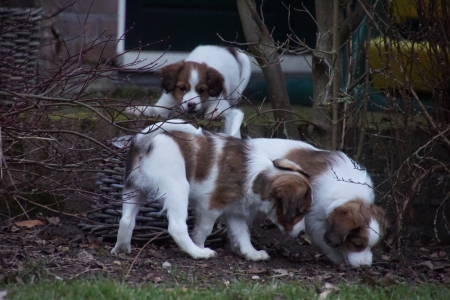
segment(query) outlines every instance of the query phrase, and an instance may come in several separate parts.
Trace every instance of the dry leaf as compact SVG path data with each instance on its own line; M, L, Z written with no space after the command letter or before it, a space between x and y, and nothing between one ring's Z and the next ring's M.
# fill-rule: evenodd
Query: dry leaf
M113 261L113 264L115 264L119 266L121 266L121 262L119 261Z
M255 275L253 277L252 275L252 280L258 280L261 278L259 276Z
M203 263L197 263L196 265L201 268L206 268L208 265L209 264Z
M388 256L384 254L381 256L381 259L384 261L389 261L390 260L389 256Z
M333 294L335 294L339 292L340 290L339 288L329 283L324 283L326 284L322 287L322 291L319 295L318 299L321 300L325 299L329 296Z
M20 227L32 228L36 226L40 226L44 225L44 222L40 220L27 220L23 221L17 222L15 224Z
M394 276L390 273L387 274L381 278L380 278L379 282L380 286L385 287L394 286L392 285L396 285L399 283L392 277Z
M188 290L186 287L182 287L182 291L185 292L189 291Z
M425 261L418 264L421 265L425 266L431 270L435 269L434 268L433 263L430 261Z
M288 275L288 271L284 269L273 269L273 272L279 275L275 275L277 276L286 276Z
M418 249L420 250L418 251L429 252L429 250L423 247L422 247Z
M53 217L48 217L47 220L49 223L50 224L57 225L61 222L60 221L59 217L55 216L51 216Z
M251 268L246 271L248 275L249 274L260 274L265 272L266 271L258 268Z
M82 252L78 253L78 259L83 262L86 263L90 262L90 261L94 260L94 259L93 255L83 250Z
M162 278L160 277L154 277L153 280L154 283L158 283L162 281Z
M439 256L438 252L433 252L435 253L432 253L429 257L433 259L438 258L439 258Z
M360 284L365 284L371 287L376 287L378 283L377 282L375 279L369 276L363 276L359 283Z
M149 254L156 258L165 259L166 257L165 255L161 254L161 252L154 250L150 250L149 252L151 253Z
M301 234L300 236L307 244L311 244L311 242L310 237L306 234Z
M446 251L442 250L440 252L439 250L439 254L438 252L439 257L443 258L447 256L447 255Z
M4 291L0 291L0 300L4 300L6 295L7 295L7 291L5 289Z

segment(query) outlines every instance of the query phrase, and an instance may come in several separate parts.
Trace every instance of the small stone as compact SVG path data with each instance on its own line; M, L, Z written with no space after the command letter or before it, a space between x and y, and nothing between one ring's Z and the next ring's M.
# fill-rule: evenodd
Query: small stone
M163 263L162 266L163 269L167 269L171 268L171 264L170 263L166 261L166 262Z
M261 278L259 276L255 275L253 277L252 275L252 280L258 280Z

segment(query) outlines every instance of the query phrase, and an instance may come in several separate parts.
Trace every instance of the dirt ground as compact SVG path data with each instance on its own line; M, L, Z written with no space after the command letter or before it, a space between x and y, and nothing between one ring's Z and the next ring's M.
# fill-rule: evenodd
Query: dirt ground
M67 280L76 278L98 276L126 281L132 283L155 283L166 286L183 285L195 285L228 284L235 281L271 282L275 280L288 282L292 281L315 285L320 285L324 282L335 283L362 283L385 286L403 282L411 284L425 283L450 284L450 246L440 246L432 241L416 241L403 248L402 253L392 250L388 253L380 247L374 249L374 262L372 267L360 269L334 265L303 239L289 239L281 235L278 229L264 223L257 223L252 230L252 241L256 249L265 249L272 258L268 261L255 262L246 260L231 252L226 241L208 245L218 253L218 257L208 260L194 260L179 250L171 240L161 244L149 244L137 255L143 244L133 245L132 254L114 256L109 253L113 244L85 234L72 221L61 221L58 225L44 224L38 226L20 227L13 223L4 221L0 225L0 284L46 279Z

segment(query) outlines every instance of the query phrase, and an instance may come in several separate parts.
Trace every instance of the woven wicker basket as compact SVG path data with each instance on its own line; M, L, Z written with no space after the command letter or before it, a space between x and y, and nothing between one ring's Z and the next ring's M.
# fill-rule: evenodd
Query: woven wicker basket
M38 21L41 17L42 9L28 8L0 8L0 57L2 61L0 65L0 80L3 86L7 86L11 90L22 93L26 91L36 83L37 65L38 52L40 44L40 26Z
M91 225L86 222L80 223L79 227L86 232L102 238L107 241L113 241L116 239L121 215L121 201L123 185L124 167L124 160L117 157L126 157L128 146L117 151L115 155L107 151L102 152L102 162L99 166L100 170L97 174L96 191L95 203L92 212L88 214L88 219L92 220ZM162 204L160 201L150 201L140 207L139 213L136 219L136 226L133 232L132 241L137 242L146 242L158 235L154 240L160 240L169 239L170 235L166 231L168 224L165 212L161 214ZM220 224L216 224L211 234L207 239L207 243L221 241L224 237L226 232L226 228ZM187 222L189 231L193 230L195 219L194 212L190 207Z

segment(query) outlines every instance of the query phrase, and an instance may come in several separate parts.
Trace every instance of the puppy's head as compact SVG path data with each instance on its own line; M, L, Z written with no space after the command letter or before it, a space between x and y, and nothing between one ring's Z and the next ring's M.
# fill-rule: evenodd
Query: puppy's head
M326 231L323 238L328 245L333 248L337 248L342 254L346 263L351 266L356 267L364 265L371 265L373 255L371 249L374 246L381 240L388 225L384 210L374 204L367 205L361 200L357 199L348 202L334 209L326 218Z
M295 163L286 159L278 159L273 161L273 164L277 170L276 172L266 173L261 173L255 181L254 191L259 194L264 200L273 202L272 209L267 215L281 230L294 237L304 228L304 218L311 205L312 199L312 190L308 180L309 176Z
M220 96L224 90L224 77L216 70L203 63L179 61L181 62L172 64L160 69L161 81L161 85L166 93L172 93L173 97L179 102L184 111L202 111L207 105L207 101L213 98Z

